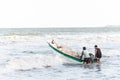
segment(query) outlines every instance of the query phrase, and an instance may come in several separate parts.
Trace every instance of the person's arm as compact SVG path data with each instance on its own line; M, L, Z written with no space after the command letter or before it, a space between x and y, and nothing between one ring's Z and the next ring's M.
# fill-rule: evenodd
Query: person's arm
M56 45L56 46L58 49L63 47L61 46L59 46L53 39L51 43Z
M81 54L80 59L82 59L84 53L83 52L82 50Z
M56 45L57 46L58 46L56 42L55 42L53 39L51 43Z
M54 44L54 40L52 40L51 43Z
M95 51L95 57L96 59L97 50L96 48Z

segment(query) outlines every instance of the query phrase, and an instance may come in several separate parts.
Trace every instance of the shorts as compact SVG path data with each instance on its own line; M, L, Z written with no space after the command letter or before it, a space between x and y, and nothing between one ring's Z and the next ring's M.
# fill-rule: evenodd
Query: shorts
M101 54L96 54L96 58L101 58Z
M90 63L90 58L84 58L84 62Z

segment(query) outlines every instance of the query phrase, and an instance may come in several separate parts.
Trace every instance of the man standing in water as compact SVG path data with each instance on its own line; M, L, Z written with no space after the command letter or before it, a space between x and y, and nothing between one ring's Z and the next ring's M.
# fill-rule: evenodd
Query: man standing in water
M84 56L84 60L83 64L87 64L90 63L90 58L89 54L86 49L86 47L83 47L83 48L80 59L82 59L83 55Z
M101 60L102 54L100 48L99 49L97 45L93 46L95 47L95 58L97 59L97 63L100 63L100 58Z

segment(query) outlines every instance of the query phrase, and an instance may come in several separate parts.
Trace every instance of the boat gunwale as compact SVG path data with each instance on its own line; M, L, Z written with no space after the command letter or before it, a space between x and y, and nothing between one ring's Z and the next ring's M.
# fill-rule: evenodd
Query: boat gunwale
M85 61L72 56L65 53L61 51L53 46L48 42L49 46L56 51L61 54L67 57L69 57L69 58L78 62L83 62Z

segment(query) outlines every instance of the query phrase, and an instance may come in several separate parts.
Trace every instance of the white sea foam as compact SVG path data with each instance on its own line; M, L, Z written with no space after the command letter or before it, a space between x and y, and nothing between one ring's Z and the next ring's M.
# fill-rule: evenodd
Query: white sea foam
M116 33L108 32L110 33L86 33L86 32L75 34L68 33L68 34L60 32L62 33L60 34L51 34L42 36L38 35L5 35L0 36L0 79L3 80L27 80L25 79L32 80L48 80L48 78L52 80L80 80L78 79L85 80L89 80L96 79L100 80L100 78L104 80L105 79L113 79L113 78L117 80L119 79L119 75L118 71L120 71L119 65L120 51L120 34ZM81 52L83 46L87 46L88 51L94 53L94 45L96 44L101 48L103 55L102 59L102 63L99 65L95 64L86 66L77 64L69 60L65 57L63 57L56 52L50 48L46 42L46 40L52 40L50 39L55 39L55 41L66 46L70 47L70 48L78 51ZM12 76L10 76L6 75L8 74ZM38 70L39 71L34 71L34 70Z
M30 70L40 68L53 67L59 65L63 63L62 59L58 56L48 55L47 56L45 55L39 54L41 55L37 54L36 55L30 54L32 55L22 56L18 56L11 59L6 66L6 69L9 69L10 71L21 70Z

